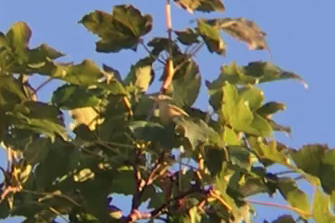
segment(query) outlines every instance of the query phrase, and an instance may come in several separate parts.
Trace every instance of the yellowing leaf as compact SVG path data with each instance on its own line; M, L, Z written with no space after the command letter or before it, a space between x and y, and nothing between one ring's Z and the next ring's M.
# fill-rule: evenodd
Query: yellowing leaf
M218 11L224 11L225 9L225 8L221 0L174 0L176 3L189 12L192 13L195 11L193 10L205 12Z
M335 222L335 217L332 210L331 209L331 204L330 197L325 194L319 189L317 189L315 194L314 195L314 200L312 214L313 212L313 217L316 222L329 223Z
M70 123L70 128L73 129L81 124L84 124L88 126L90 130L94 130L96 127L96 125L100 124L104 121L99 117L99 115L96 110L91 107L82 107L84 108L79 108L70 110L69 112L73 119L74 119L74 123Z

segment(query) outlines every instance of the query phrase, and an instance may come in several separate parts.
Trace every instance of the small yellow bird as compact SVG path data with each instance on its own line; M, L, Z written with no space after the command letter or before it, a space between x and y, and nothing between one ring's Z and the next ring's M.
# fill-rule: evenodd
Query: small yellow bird
M189 115L182 109L173 104L173 102L172 98L166 95L160 94L153 96L149 96L149 98L155 101L158 105L159 111L159 115L161 120L163 124L167 124L171 121L176 117L189 117Z

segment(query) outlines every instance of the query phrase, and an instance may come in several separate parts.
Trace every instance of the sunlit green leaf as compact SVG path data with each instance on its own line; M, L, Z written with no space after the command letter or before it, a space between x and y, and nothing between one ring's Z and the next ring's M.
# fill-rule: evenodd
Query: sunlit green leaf
M279 190L283 197L287 200L290 205L298 210L298 214L304 218L305 219L307 219L309 215L309 210L310 210L308 198L307 194L305 193L300 189L299 188L294 180L290 178L280 178L278 182L278 186Z
M19 62L23 63L27 61L28 59L26 53L28 49L29 40L30 40L32 33L31 29L29 27L26 23L22 22L18 22L14 24L13 24L10 30L7 32L6 37L11 47L20 59L21 61Z
M226 48L225 44L220 35L219 27L206 23L206 21L200 20L198 20L198 25L197 30L205 42L209 51L212 53L215 52L220 55L225 55L226 53Z
M153 81L155 76L154 69L153 71L152 64L155 61L150 57L146 57L146 58L139 60L136 64L131 66L131 69L124 81L125 84L127 85L131 84L138 88L141 91L146 92Z
M312 211L313 217L316 222L321 222L328 223L335 222L335 217L333 211L331 210L331 206L330 197L325 194L319 189L317 189L314 195L313 209Z
M269 160L283 164L288 164L288 159L283 153L278 150L277 146L276 141L271 141L267 143L263 141L263 139L259 137L258 138L254 137L249 137L248 140L251 146L252 150L256 152L259 157L263 159L269 159Z
M248 104L251 110L254 111L259 108L262 104L264 100L264 92L262 91L258 88L254 86L250 85L247 85L249 86L239 89L239 96L249 103Z
M216 11L225 11L225 8L222 2L222 0L174 0L176 3L189 12L192 13L195 11L207 12Z
M219 77L211 83L209 85L211 89L215 89L221 87L227 80L229 83L242 85L247 84L253 84L266 82L280 80L291 79L295 79L303 83L306 88L307 86L306 82L298 75L294 73L287 71L283 70L277 66L269 62L256 61L258 62L251 62L247 65L242 67L237 65L235 62L229 65L222 66L221 72Z
M236 132L232 129L226 126L224 126L224 140L227 145L241 145L241 143L238 137Z
M136 51L138 45L140 41L140 37L146 34L151 30L152 26L152 17L149 15L142 15L140 11L131 5L118 5L113 8L113 13L111 14L101 11L96 11L91 13L84 16L80 22L85 26L88 30L97 35L101 38L96 44L96 50L99 52L103 52L107 53L112 52L118 52L123 49L131 49Z

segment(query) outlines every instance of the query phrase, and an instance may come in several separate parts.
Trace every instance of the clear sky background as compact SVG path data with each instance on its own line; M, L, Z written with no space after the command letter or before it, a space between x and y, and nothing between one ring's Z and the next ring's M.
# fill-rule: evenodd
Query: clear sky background
M196 24L190 24L190 20L201 17L244 17L257 22L268 34L268 42L272 55L272 62L284 69L300 74L309 84L308 91L298 82L290 80L260 85L265 91L266 100L273 100L286 103L287 111L276 115L276 121L281 124L291 126L293 131L293 137L289 138L283 134L278 134L276 138L292 147L298 148L307 143L327 143L331 147L335 147L335 107L334 100L335 90L334 86L335 80L334 68L335 58L335 1L331 0L311 1L296 0L292 1L259 0L255 1L245 0L224 0L227 12L210 14L196 13L192 15L175 5L172 9L173 29L180 30ZM127 50L117 54L103 54L95 52L95 42L98 38L89 32L81 25L77 23L84 15L97 9L111 12L113 6L120 4L132 4L143 12L154 16L153 31L143 38L147 42L154 36L166 37L166 30L164 12L165 0L125 0L73 1L67 0L47 1L43 0L25 1L12 0L10 1L0 0L0 31L6 32L15 21L26 21L33 31L30 47L35 47L43 42L68 55L60 60L79 62L86 58L90 58L100 65L104 63L120 71L123 77L127 74L131 65L148 54L139 46L138 53ZM237 61L239 65L245 65L251 61L271 59L266 51L249 51L244 43L236 41L224 34L228 46L227 57L222 57L208 53L206 48L202 49L196 58L201 70L204 80L214 80L219 74L221 65ZM256 222L261 222L264 218L272 220L278 215L287 211L261 207ZM39 98L46 101L50 99L52 90L60 84L55 82L48 85L39 92ZM207 109L207 91L203 85L200 97L196 103L197 107ZM0 165L5 166L5 152L0 150ZM37 86L45 79L38 77L32 82L32 86ZM11 219L4 222L21 222L21 219ZM253 199L264 200L266 196L258 196ZM117 202L127 202L125 198L120 197ZM159 78L161 72L158 65L156 74ZM282 199L276 198L276 202L283 203ZM303 188L310 190L306 184L302 184ZM153 87L158 89L158 83Z

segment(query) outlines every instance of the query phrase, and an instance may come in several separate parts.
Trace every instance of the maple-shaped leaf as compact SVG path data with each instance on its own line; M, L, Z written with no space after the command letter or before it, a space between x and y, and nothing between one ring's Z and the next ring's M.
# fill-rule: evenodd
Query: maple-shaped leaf
M174 31L177 36L178 36L178 39L182 44L187 45L191 45L195 43L199 43L198 36L198 34L192 29L189 28L183 31Z
M174 0L177 4L190 13L192 13L195 11L207 12L216 11L225 11L225 8L221 0Z
M221 29L233 37L246 43L248 46L250 50L264 50L262 49L268 50L268 46L266 40L265 41L266 34L255 22L248 20L244 18L226 18L222 19L216 19L208 20L209 23L218 25Z
M220 30L218 26L214 24L208 23L207 21L203 20L199 19L201 20L198 20L198 25L197 30L205 42L208 49L211 53L215 52L219 55L225 55L226 53L226 46L223 40L220 35Z
M96 44L96 52L103 52L107 53L112 52L118 52L122 49L131 49L136 51L138 43L140 42L140 37L148 33L152 28L152 17L149 15L142 15L140 11L131 5L119 5L115 6L112 14L97 10L87 15L85 15L79 23L82 23L88 30L97 35L101 38Z

